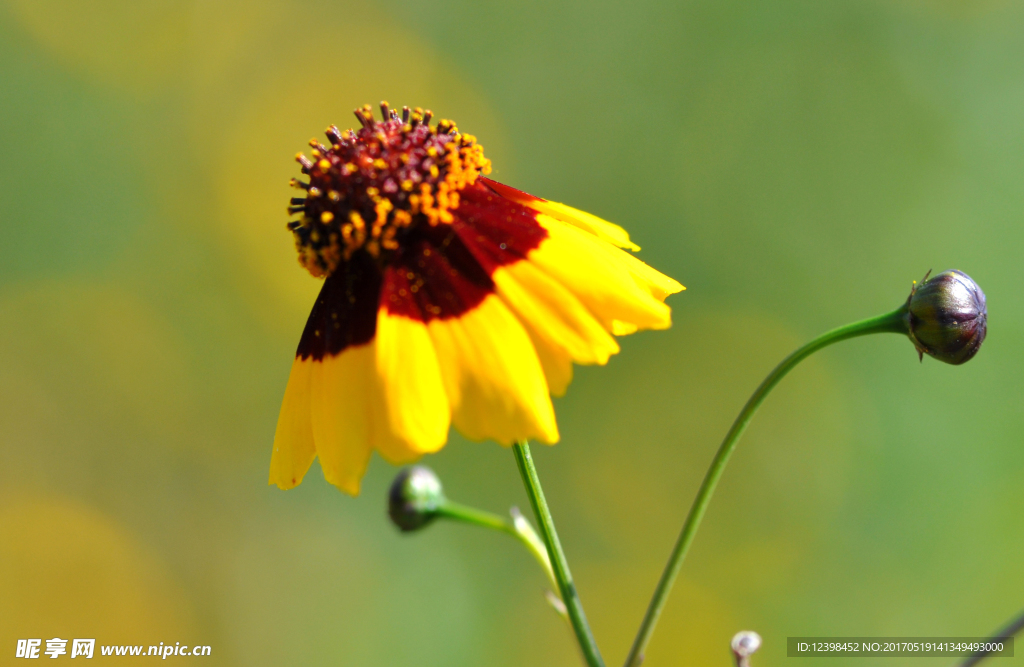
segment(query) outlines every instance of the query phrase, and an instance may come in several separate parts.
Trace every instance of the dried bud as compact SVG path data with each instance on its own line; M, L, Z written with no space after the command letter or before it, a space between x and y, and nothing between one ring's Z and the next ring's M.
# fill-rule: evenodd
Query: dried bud
M907 303L909 335L922 358L925 353L941 361L955 365L965 363L975 355L985 338L987 329L987 312L985 295L979 286L966 274L957 270L947 270L922 282L913 289Z
M390 488L388 511L392 522L403 532L415 531L424 527L437 517L439 509L445 501L442 485L438 477L430 468L423 466L412 466L401 471L394 480Z

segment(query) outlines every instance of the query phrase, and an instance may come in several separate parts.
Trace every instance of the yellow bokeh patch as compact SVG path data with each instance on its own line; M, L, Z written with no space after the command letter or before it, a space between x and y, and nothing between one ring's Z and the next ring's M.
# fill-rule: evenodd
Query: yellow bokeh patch
M39 498L31 500L23 499L0 510L0 620L0 643L12 651L18 638L95 638L97 658L102 644L155 644L179 641L205 643L193 623L188 601L161 561L141 545L123 527L91 507L63 499Z

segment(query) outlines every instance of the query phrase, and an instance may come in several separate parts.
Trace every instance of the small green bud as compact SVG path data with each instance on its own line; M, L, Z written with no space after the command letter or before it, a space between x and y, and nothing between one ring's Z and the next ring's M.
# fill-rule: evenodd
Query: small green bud
M437 517L440 508L445 501L442 485L436 474L427 466L412 466L402 470L395 478L390 488L389 495L388 513L393 523L403 532L415 531L424 527Z
M920 355L927 354L941 361L956 365L967 362L976 354L985 338L987 330L987 316L986 297L976 282L959 270L947 270L929 279L927 275L921 285L915 285L907 302L909 335Z

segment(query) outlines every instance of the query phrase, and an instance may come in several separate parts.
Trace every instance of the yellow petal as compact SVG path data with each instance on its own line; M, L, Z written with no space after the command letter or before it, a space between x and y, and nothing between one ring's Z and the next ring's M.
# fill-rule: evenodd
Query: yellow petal
M550 393L554 396L564 396L573 377L573 360L566 350L544 339L538 337L531 327L525 326L541 365Z
M446 392L452 409L452 422L463 434L474 440L493 439L507 446L520 439L532 438L549 443L557 442L559 436L546 380L535 350L525 330L497 295L489 295L480 304L458 317L432 320L427 326L436 351Z
M637 325L619 320L612 320L611 325L611 331L616 336L623 336L635 333L638 329Z
M584 211L559 203L540 199L523 203L539 212L580 228L617 247L624 248L634 251L639 251L640 247L631 241L627 231L621 227Z
M357 495L370 457L373 432L373 412L382 408L374 404L379 398L376 378L374 342L347 348L335 356L327 356L311 364L312 431L317 454L326 479L350 495Z
M647 290L641 288L625 263L618 260L618 256L627 254L576 227L539 213L536 220L549 232L549 237L528 254L528 259L574 294L601 323L609 331L624 331L631 326L640 329L664 329L671 325L670 309ZM612 325L617 319L620 325Z
M376 340L376 369L383 389L384 423L389 432L376 438L375 444L386 459L395 464L411 462L424 453L434 452L443 447L447 440L450 418L450 409L433 344L425 324L402 316L389 314L382 308L378 314Z
M270 483L275 484L282 489L290 489L300 483L316 455L311 422L311 408L310 385L312 360L296 358L292 366L277 424L270 468Z
M499 295L531 333L531 337L539 338L554 348L565 350L573 361L583 364L605 364L610 356L620 350L615 340L570 291L526 259L497 269L492 276Z
M669 295L685 290L684 286L677 281L665 275L628 253L622 252L613 253L617 260L625 265L639 286L656 299L662 302Z

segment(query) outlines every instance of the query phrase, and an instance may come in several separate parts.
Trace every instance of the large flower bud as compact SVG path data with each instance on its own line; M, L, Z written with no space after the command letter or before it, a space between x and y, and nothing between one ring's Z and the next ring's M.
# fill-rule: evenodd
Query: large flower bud
M961 364L971 359L977 352L985 338L987 330L987 318L986 297L976 282L959 270L947 270L928 279L914 288L908 300L907 322L910 336L920 355L927 354L941 361L952 364Z
M437 517L440 508L446 501L440 480L429 467L416 465L403 469L395 478L390 488L388 510L392 522L403 532L415 531L424 527Z

